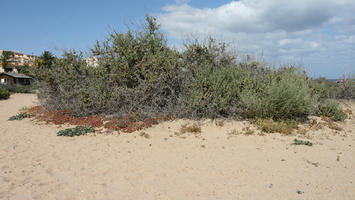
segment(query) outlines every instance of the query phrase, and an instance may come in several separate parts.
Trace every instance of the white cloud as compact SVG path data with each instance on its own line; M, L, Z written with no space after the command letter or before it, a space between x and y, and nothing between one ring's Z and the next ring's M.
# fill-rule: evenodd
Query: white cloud
M286 63L290 62L289 58L296 62L299 61L306 65L312 65L310 71L331 77L334 72L338 77L340 71L335 68L341 68L345 71L355 72L355 65L350 64L355 62L355 58L351 55L355 55L354 39L355 31L355 18L352 13L355 13L355 0L248 0L234 1L216 8L195 8L189 5L187 1L179 0L178 4L165 6L162 13L158 15L158 19L170 38L179 39L188 39L192 37L203 37L211 36L231 42L235 42L241 50L253 53L263 52L266 59L278 63ZM341 57L344 60L336 60Z

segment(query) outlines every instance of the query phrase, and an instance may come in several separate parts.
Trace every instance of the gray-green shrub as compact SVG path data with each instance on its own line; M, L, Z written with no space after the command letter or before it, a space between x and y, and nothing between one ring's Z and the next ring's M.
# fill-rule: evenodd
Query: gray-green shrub
M82 53L72 51L64 53L62 58L54 59L49 67L37 72L40 96L50 108L71 111L74 115L112 114L120 116L134 113L144 117L157 113L174 114L178 117L196 118L221 117L271 118L275 120L283 120L301 118L305 117L314 110L314 106L320 92L315 92L305 73L297 67L284 67L277 70L270 68L256 61L239 61L235 53L231 52L225 43L218 43L212 39L205 43L195 42L185 45L185 49L181 53L169 47L163 34L159 31L159 27L154 18L147 17L147 22L143 29L138 31L130 30L126 33L113 32L106 41L97 43L90 55L97 60L97 66L91 66L86 63Z
M313 97L307 82L307 77L303 71L298 68L289 68L285 67L277 70L273 70L268 73L265 84L263 89L258 92L251 90L244 90L241 94L241 101L245 108L247 117L272 118L275 120L286 119L306 118L314 109L316 101L316 96Z
M63 109L70 110L79 115L84 115L101 113L122 115L137 112L144 114L150 114L168 110L172 110L176 107L181 85L179 74L181 70L179 63L179 53L167 46L166 41L162 33L158 31L159 26L156 23L154 18L147 17L147 23L141 31L132 31L130 30L126 33L112 33L108 39L101 43L97 42L96 47L92 50L92 54L98 61L98 66L88 66L81 54L74 51L65 53L61 59L55 60L45 78L41 83L41 97L45 98L48 104L55 109Z

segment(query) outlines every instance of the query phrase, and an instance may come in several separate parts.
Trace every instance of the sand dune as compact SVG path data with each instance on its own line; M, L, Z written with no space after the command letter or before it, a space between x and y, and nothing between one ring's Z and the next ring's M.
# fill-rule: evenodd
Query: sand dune
M340 124L345 131L336 131L324 128L301 138L314 142L312 147L291 145L292 141L302 136L283 136L276 134L258 135L258 129L254 135L228 134L234 130L238 131L247 126L249 122L226 121L222 127L208 120L198 122L202 128L202 135L185 134L183 138L174 135L184 123L196 123L186 120L178 120L171 122L166 122L145 130L150 138L140 136L140 131L135 133L116 135L97 134L70 138L56 136L56 132L64 128L34 122L29 119L18 121L7 121L8 117L16 114L21 107L34 105L38 102L34 94L15 94L8 100L0 102L0 199L134 199L249 199L355 199L355 119L349 119ZM355 105L349 103L353 110L355 114Z

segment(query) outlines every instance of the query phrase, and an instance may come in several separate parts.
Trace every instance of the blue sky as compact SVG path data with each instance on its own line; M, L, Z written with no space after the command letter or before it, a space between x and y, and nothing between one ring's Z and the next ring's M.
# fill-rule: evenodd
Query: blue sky
M8 1L0 0L2 20L0 31L0 49L9 50L14 50L30 54L40 55L44 50L50 50L59 55L62 49L71 49L88 50L96 40L103 40L113 28L119 31L125 31L128 23L142 23L146 14L150 14L156 17L161 24L162 29L167 35L170 44L179 45L180 41L195 37L203 38L209 36L231 43L241 53L253 54L277 65L282 64L302 64L309 75L317 77L337 78L346 73L355 73L355 10L355 0L244 0L239 1L217 0L174 0L88 1L79 0L73 1L64 0L60 1L40 0L27 1L14 0Z

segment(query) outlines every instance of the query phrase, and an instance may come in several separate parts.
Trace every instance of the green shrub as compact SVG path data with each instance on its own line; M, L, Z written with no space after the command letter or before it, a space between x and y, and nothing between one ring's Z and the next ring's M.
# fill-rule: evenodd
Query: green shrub
M9 99L10 95L10 92L9 91L5 89L0 86L0 100L7 99Z
M333 100L329 99L326 100L318 106L317 114L320 116L325 116L330 118L335 121L343 121L347 118L347 114L342 110L337 102Z
M8 120L10 121L17 120L21 120L25 118L29 118L34 116L25 112L22 112L18 114L10 117Z
M93 127L89 126L77 126L74 128L70 128L63 130L59 131L57 134L57 136L68 136L70 137L84 135L88 133L95 132L95 129Z

